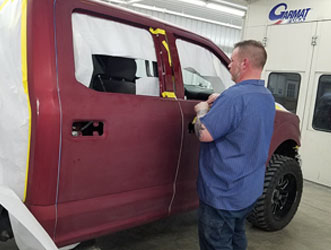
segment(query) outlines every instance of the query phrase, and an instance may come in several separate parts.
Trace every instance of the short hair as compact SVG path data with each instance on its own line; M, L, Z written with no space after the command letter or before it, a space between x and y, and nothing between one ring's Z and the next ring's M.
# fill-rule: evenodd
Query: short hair
M236 43L234 46L234 49L239 48L239 55L241 58L244 57L248 57L252 63L253 67L263 69L264 66L267 60L267 53L262 43L254 40L247 40Z

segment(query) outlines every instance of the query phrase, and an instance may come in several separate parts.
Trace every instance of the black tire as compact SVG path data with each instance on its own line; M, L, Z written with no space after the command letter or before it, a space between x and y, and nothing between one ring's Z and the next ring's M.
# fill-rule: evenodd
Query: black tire
M296 212L300 202L302 193L303 181L301 167L295 159L280 155L274 154L271 159L266 170L263 195L258 200L254 208L247 218L254 226L267 231L275 231L284 228L292 219Z
M9 219L9 216L7 210L5 210L0 204L0 242L4 242L8 240L13 237L13 234L11 226Z

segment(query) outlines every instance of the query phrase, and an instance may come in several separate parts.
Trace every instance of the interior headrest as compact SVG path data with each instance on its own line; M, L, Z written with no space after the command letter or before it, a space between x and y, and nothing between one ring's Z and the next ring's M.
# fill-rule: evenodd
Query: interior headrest
M114 57L110 57L109 59L108 57L107 68L107 75L112 78L123 79L127 81L133 82L134 81L136 76L137 66L135 60L130 58Z

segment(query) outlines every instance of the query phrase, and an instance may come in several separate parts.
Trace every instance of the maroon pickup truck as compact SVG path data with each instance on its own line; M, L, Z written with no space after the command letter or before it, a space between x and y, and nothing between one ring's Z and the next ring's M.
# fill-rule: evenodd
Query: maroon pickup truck
M221 92L233 83L227 68L229 58L212 42L198 35L155 19L100 2L85 0L28 0L27 5L27 82L31 111L31 129L25 204L59 247L107 234L159 219L176 213L195 209L198 205L196 186L198 167L199 142L193 133L191 123L195 115L193 107L214 92ZM299 118L291 112L277 110L273 137L269 152L264 191L249 219L256 226L266 230L278 230L287 225L295 214L300 201L303 181L297 149L300 145ZM10 231L6 210L0 208L0 231Z

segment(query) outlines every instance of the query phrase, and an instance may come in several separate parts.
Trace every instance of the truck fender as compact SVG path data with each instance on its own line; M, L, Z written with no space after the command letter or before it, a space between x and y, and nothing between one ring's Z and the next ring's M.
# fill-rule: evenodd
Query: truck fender
M276 129L275 130L272 137L271 144L269 148L269 153L268 162L270 161L271 157L279 146L284 142L287 141L291 140L295 142L299 147L300 145L300 132L296 127L296 126L290 123L284 123Z

